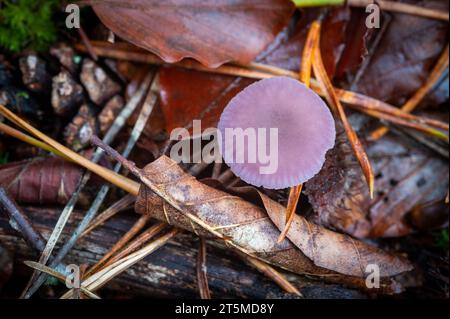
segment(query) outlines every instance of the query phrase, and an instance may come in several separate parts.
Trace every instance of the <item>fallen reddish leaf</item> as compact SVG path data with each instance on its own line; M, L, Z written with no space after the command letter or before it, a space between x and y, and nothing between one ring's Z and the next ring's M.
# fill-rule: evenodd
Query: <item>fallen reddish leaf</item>
M104 0L102 1L88 1L104 24L117 35L136 45L155 53L167 62L172 63L187 57L193 58L210 67L217 67L227 62L235 61L243 63L249 63L272 42L275 36L288 22L294 10L293 2L286 0L220 0L216 1L190 0L172 0L162 2L158 0Z
M55 157L50 157L46 158L40 158L7 164L0 167L0 186L6 189L12 198L21 203L36 204L66 204L68 200L75 191L82 174L82 170L74 164L70 163L63 159Z

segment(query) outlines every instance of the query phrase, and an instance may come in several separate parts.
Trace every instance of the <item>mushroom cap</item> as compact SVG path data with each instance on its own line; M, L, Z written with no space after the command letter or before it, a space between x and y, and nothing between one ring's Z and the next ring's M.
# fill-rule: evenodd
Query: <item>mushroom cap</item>
M257 186L262 186L269 189L281 189L298 185L308 181L320 171L325 161L325 155L335 144L336 131L334 119L329 109L322 99L313 91L298 81L287 77L276 77L259 81L249 86L234 97L223 111L218 125L220 146L220 150L225 162L229 165L234 174L247 183ZM277 160L278 165L272 174L262 173L261 168L271 164L258 155L256 161L250 161L250 152L255 152L255 146L249 145L247 137L244 140L243 147L238 147L235 138L229 133L231 129L240 129L245 130L249 128L255 130L257 135L256 152L265 150L261 146L266 146L266 154L271 154L270 159L274 164ZM278 129L278 151L270 146L269 132L270 128ZM266 137L258 137L257 129L266 129ZM239 163L236 159L239 154L244 155L244 162Z

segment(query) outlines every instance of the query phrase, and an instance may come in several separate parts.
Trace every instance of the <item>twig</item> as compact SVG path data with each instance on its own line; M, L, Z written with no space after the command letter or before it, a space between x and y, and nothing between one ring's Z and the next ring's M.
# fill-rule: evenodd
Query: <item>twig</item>
M98 57L94 50L90 40L82 27L78 28L77 29L81 39L87 50L90 56L94 61L98 61Z
M355 7L361 7L366 8L368 5L376 3L382 10L413 15L440 20L449 21L449 13L414 5L398 2L382 0L347 0L348 5Z
M12 198L7 194L6 190L0 187L0 210L4 211L8 215L10 224L16 231L20 232L22 236L29 246L39 252L43 252L45 245L45 241L43 237L35 230L32 224L26 215L22 211Z
M139 183L127 178L93 162L85 158L77 153L62 145L53 139L38 130L19 117L2 105L0 105L0 114L17 125L24 129L51 146L61 152L64 152L67 156L71 157L72 161L94 173L120 188L129 193L137 196L139 192Z
M197 259L197 280L201 299L211 299L211 294L209 288L207 275L206 256L207 252L206 251L206 243L204 238L200 237L198 254Z

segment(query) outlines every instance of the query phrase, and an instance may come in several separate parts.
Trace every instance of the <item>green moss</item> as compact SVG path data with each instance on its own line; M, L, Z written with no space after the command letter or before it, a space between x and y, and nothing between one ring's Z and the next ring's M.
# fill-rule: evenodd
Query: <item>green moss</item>
M57 28L53 20L53 16L59 2L59 0L0 0L0 47L12 52L18 52L26 48L37 50L44 50L57 39Z
M0 153L0 165L5 164L9 163L8 162L8 160L9 154L7 153Z
M443 230L439 233L436 236L436 246L444 250L448 251L449 247L449 230L448 228L444 230Z

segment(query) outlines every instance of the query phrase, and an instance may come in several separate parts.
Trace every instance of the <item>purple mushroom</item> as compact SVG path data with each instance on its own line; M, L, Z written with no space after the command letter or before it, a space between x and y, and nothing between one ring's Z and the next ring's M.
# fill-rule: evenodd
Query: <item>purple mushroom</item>
M269 189L281 189L295 186L303 183L310 179L319 172L323 165L327 151L334 146L336 133L334 119L328 107L318 95L299 81L286 77L275 77L257 82L249 86L232 99L221 115L218 127L221 154L234 173L247 183L257 186L262 186Z

